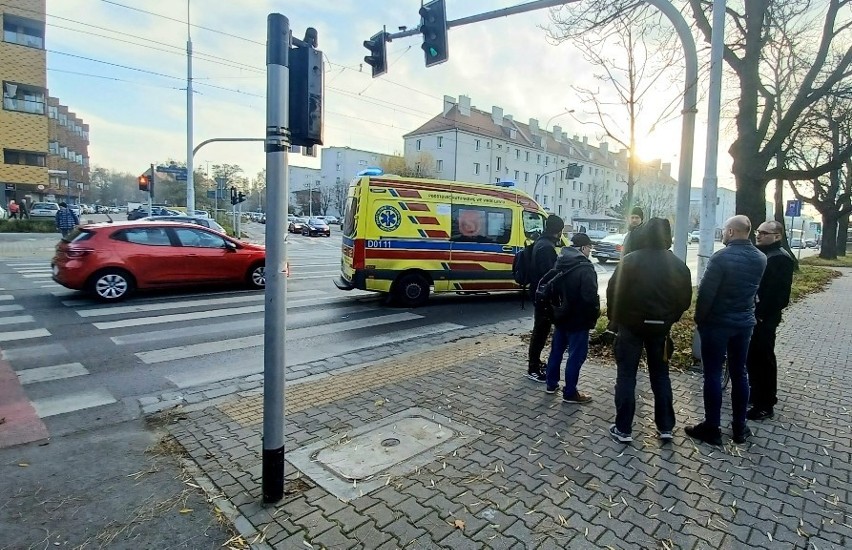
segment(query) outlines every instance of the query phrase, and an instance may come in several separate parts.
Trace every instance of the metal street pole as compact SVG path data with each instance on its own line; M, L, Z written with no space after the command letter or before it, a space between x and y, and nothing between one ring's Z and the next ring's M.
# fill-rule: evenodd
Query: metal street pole
M286 235L285 224L288 207L288 151L290 144L289 121L289 58L290 36L289 21L284 15L272 13L268 17L267 60L267 110L265 150L266 154L267 200L264 341L263 445L262 460L262 493L264 502L277 502L283 497L285 444L284 437L286 300Z
M148 187L148 215L151 216L153 215L152 207L153 209L153 196L155 180L155 169L153 164L151 164L150 169L150 177Z
M186 100L187 104L187 138L186 142L187 148L187 159L186 163L187 175L186 204L187 215L194 215L195 207L194 184L193 147L193 98L192 75L192 44L190 30L190 0L187 0L187 96Z

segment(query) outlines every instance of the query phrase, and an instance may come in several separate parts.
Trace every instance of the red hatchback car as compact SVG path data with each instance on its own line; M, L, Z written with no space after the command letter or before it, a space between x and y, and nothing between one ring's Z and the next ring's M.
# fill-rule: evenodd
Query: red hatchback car
M168 288L204 284L244 284L256 288L265 288L265 250L263 246L238 241L208 228L188 223L135 221L91 224L79 227L58 243L52 263L53 280L67 288L88 291L104 301L117 301L125 298L136 289Z

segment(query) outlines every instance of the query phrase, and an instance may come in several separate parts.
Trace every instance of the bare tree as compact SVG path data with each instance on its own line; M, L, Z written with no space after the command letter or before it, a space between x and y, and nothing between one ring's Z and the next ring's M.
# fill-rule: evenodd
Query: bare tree
M587 209L589 213L596 214L603 213L606 209L610 207L610 198L611 188L610 184L606 183L601 179L588 185L587 200Z
M675 212L676 182L665 182L658 179L639 186L637 192L637 201L642 204L646 219L653 217L672 219Z
M433 165L434 167L434 160L432 156L425 152L420 152L408 158L404 158L399 151L393 155L382 159L380 166L385 173L393 174L405 177L417 177L430 178L434 176Z
M348 190L348 186L342 181L337 181L332 188L332 204L341 216L345 214L344 210L345 208Z

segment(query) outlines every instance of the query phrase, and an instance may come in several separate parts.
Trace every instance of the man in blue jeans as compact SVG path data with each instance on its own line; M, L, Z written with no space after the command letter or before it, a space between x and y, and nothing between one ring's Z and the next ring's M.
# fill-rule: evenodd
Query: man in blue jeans
M701 352L704 375L704 399L705 417L704 422L684 429L688 436L713 445L721 445L721 411L722 391L721 376L726 354L732 387L732 420L733 442L744 443L751 434L746 422L749 384L746 368L746 362L752 331L756 323L755 312L755 298L767 263L766 256L750 242L751 224L746 216L739 215L728 219L724 225L722 241L726 246L714 254L709 260L698 290L695 318L701 342Z
M554 280L551 302L554 331L550 353L546 368L546 393L555 394L559 390L560 366L567 347L569 355L565 367L565 385L563 389L563 402L584 404L591 401L592 397L577 390L577 386L580 370L588 355L589 339L589 332L595 325L600 313L600 302L598 294L597 275L592 264L588 258L592 248L590 238L584 232L572 235L571 246L564 247L553 269L545 275L540 284L545 284L550 278Z

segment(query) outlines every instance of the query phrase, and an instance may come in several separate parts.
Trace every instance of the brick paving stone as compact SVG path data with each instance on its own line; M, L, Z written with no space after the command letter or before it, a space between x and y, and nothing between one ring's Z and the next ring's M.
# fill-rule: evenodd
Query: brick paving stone
M366 548L376 548L384 544L393 540L390 535L376 528L375 523L371 521L367 521L349 534L350 538L354 539L360 543Z
M330 521L323 516L321 511L317 510L300 518L290 518L294 523L305 528L310 538L316 537L328 530L332 528L337 528L336 524Z
M449 519L445 520L434 511L430 511L427 515L414 523L416 527L424 529L429 535L433 541L439 541L446 537L458 527L450 524L455 520Z
M345 536L339 528L334 527L327 530L318 536L312 538L311 542L315 547L317 546L331 550L341 550L353 548L356 544L356 541Z
M377 527L383 529L398 518L399 514L380 501L379 503L365 510L364 513L375 521Z
M405 517L411 522L415 523L420 519L424 517L429 513L431 509L425 507L418 503L417 499L411 497L393 506L393 510Z
M345 533L357 530L357 528L366 523L369 523L369 519L366 515L359 513L350 505L346 504L344 507L328 515L328 519L339 524Z
M466 533L462 533L460 530L454 530L451 534L440 541L440 544L446 548L450 548L454 550L481 550L482 547L480 542L471 539L466 536Z
M427 532L423 529L416 526L406 518L401 517L382 528L386 532L395 537L404 547L421 538L425 540L430 540Z

